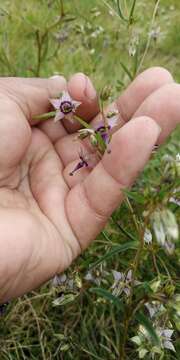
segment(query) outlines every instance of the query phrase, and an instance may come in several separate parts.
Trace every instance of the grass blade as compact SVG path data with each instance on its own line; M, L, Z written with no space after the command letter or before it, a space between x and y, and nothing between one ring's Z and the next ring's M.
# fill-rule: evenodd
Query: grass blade
M136 317L136 321L137 319L139 323L144 326L145 330L146 329L152 340L155 345L159 345L160 341L156 332L153 326L151 321L141 312L137 313L135 317Z
M89 291L93 293L95 293L101 297L102 297L110 302L114 305L115 305L120 309L123 311L124 311L124 305L122 301L123 300L121 300L117 297L112 294L110 294L112 293L106 290L107 289L100 288L96 287L98 288L91 288Z
M124 243L124 244L113 247L114 248L110 251L109 251L103 256L92 264L89 269L90 270L100 264L104 261L119 253L123 252L127 250L132 249L136 250L138 246L138 242L132 241L130 242Z

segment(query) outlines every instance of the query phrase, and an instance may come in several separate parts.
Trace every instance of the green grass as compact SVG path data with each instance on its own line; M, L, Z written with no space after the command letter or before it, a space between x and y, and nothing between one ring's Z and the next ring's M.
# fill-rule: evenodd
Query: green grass
M74 0L64 1L64 9L65 17L59 23L57 18L61 11L61 1L33 0L19 0L7 1L0 2L0 68L1 76L36 76L49 77L56 73L65 75L68 79L75 72L84 72L92 78L98 90L107 84L113 85L113 95L119 94L130 80L120 63L124 63L134 78L147 44L149 31L155 4L154 0L139 0L135 9L135 23L129 27L117 16L109 14L109 10L105 3L113 5L113 1L91 0ZM97 289L93 293L90 288L99 286L85 282L84 277L90 265L117 246L131 242L133 237L139 239L133 220L133 215L125 202L115 213L104 231L90 247L72 266L68 271L68 276L74 279L78 276L83 285L79 288L76 283L74 301L66 305L54 307L52 303L62 290L66 293L68 289L53 289L50 284L44 285L41 289L13 302L9 307L7 314L0 321L0 360L29 359L77 360L94 359L104 360L119 359L119 355L124 331L124 314L127 309L125 302L118 305L97 293ZM160 26L160 36L156 41L152 40L140 70L152 66L162 66L171 71L176 81L180 81L180 23L180 0L161 0L153 28ZM155 158L148 165L129 195L132 206L137 215L136 219L143 221L142 212L150 206L152 198L157 204L161 204L169 193L168 185L161 183L163 170L162 156L167 153L175 156L179 150L179 131L177 130ZM177 293L178 285L179 249L169 258L162 249L156 248L156 254L162 260L157 260L161 275L161 289L166 295L166 303L170 316L174 319L170 305L174 297L167 288L168 284L166 266L170 273ZM111 269L125 271L131 265L135 255L135 249L130 248L121 253L116 253L96 268L96 275L103 270L107 272L106 278L100 287L109 291L112 283ZM139 280L149 282L155 278L151 256L148 251L143 250L138 275ZM138 57L129 57L128 48L136 33L139 37ZM136 359L138 355L132 342L128 341L125 346L127 359ZM178 359L180 355L177 333L174 337L177 353L166 352L163 359ZM134 317L129 328L128 338L137 334L138 323ZM155 199L151 187L157 188L161 184L162 189ZM100 27L104 29L96 38L91 35ZM176 178L171 174L170 185L176 187ZM175 205L171 205L171 209L176 215L178 211ZM143 295L139 293L134 294L136 300ZM173 326L177 331L177 327L173 321ZM118 225L121 218L121 229ZM127 0L127 5L133 2ZM40 40L41 47L37 47ZM145 284L141 292L145 291Z

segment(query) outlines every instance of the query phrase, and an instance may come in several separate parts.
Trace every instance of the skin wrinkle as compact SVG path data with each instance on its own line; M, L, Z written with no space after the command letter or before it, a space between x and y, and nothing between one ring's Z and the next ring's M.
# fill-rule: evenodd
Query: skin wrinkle
M73 256L73 259L77 258L75 257L82 253L83 249L82 250L81 244L76 234L75 229L74 230L70 220L68 212L68 204L67 206L68 200L68 196L70 192L68 192L66 198L65 196L64 208L65 214L69 225L73 235L76 240L77 244L79 248L78 253L77 255L74 256L73 251L74 250L70 249ZM70 247L70 244L67 242L68 247Z
M9 189L17 189L20 183L21 179L20 171L20 167L13 167L12 172L9 174L2 177L0 177L0 189L2 186L3 188L5 184Z
M121 190L127 188L128 186L128 184L125 184L127 185L121 183L117 180L114 177L114 176L109 173L105 167L103 163L103 161L102 161L97 165L100 166L101 166L105 174L104 176L107 177L107 176L109 177L111 182L113 181L114 185L119 188L119 195L121 195ZM85 192L87 199L88 197L88 202L90 205L90 206L98 216L108 219L107 218L109 215L109 213L104 213L103 211L103 207L101 212L94 207L91 200L88 192L88 188L86 187L86 183L84 183Z
M130 119L127 114L125 108L125 106L123 104L122 97L118 98L120 99L116 99L115 103L118 109L119 115L120 120L124 122L125 123L129 121Z
M91 207L91 203L89 202L89 198L86 193L86 191L83 185L83 183L80 183L76 185L76 189L80 189L78 190L80 197L79 195L79 199L81 199L82 203L86 204L85 205L96 218L104 223L106 223L107 219L108 218L100 215L101 214L96 213L96 211ZM75 235L81 251L82 253L84 250L84 249L81 243L81 241L78 235L77 234L75 228L73 231ZM69 208L68 201L69 197L68 195L66 199L67 214L71 228L72 230L73 226L71 220L69 217L68 212L68 206ZM69 195L71 193L67 194Z
M59 237L63 239L64 240L64 244L66 244L70 250L71 254L71 261L69 263L77 256L76 254L75 257L71 246L71 242L67 241L67 240L63 235L60 230L48 215L44 213L44 209L41 209L40 204L39 206L40 210L43 212L49 221L55 228L59 235ZM51 148L47 148L47 149L43 155L35 161L35 165L34 163L33 168L32 170L32 163L30 166L30 177L32 177L33 173L36 169L39 164L46 157L50 150L51 152L52 150ZM67 185L69 191L69 187L66 181L65 182L66 186ZM72 228L71 229L73 236L74 234ZM59 154L58 155L60 158L61 161L61 158ZM30 188L32 188L31 186L30 184ZM31 180L30 183L31 185ZM69 222L68 223L69 225Z
M18 106L18 107L22 112L25 118L31 119L32 115L31 116L31 111L30 107L28 103L24 98L21 93L18 93L18 98L15 94L14 96L14 91L10 88L7 87L7 84L6 87L1 88L1 92L3 89L3 91L4 92L0 93L0 97L6 97L8 101L9 100L10 100Z

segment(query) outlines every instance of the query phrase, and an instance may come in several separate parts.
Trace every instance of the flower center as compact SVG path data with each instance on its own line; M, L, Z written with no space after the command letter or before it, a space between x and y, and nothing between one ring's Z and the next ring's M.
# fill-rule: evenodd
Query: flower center
M71 112L72 112L73 108L74 108L72 103L69 101L63 101L60 106L60 107L61 112L63 112L63 114L67 114Z

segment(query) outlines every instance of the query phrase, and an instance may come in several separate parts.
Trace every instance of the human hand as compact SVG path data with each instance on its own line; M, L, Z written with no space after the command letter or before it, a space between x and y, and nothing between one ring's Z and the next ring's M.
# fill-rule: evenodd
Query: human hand
M85 167L74 176L70 178L69 173L77 162L77 145L73 140L78 124L54 122L50 120L34 124L33 116L49 111L49 98L55 97L59 92L66 88L74 99L81 101L82 105L78 109L78 115L88 121L95 123L99 121L97 99L96 94L89 80L82 74L75 74L67 85L63 77L51 79L32 79L0 78L0 109L1 113L0 128L1 139L0 144L0 302L6 301L31 290L67 268L76 257L81 253L103 228L114 209L120 204L123 199L122 189L130 186L134 181L147 162L155 144L163 142L179 121L180 107L180 86L174 83L172 77L166 70L159 68L152 68L141 74L117 100L117 105L120 115L119 127L111 140L111 153L105 155L92 171Z

